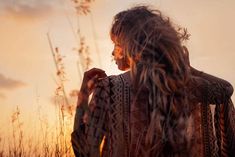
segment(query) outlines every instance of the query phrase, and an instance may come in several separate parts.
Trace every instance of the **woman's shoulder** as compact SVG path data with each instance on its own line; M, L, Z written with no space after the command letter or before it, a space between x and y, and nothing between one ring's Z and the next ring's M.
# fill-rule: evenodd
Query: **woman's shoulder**
M192 80L193 84L199 86L204 87L205 90L206 88L209 93L211 90L212 89L217 92L220 93L222 92L223 93L228 97L231 97L233 93L234 90L233 87L229 81L228 83L228 81L213 75L200 71L194 68L191 68L192 77L191 81Z
M206 77L199 75L192 75L188 84L188 93L191 93L192 96L197 99L201 101L206 101L212 104L220 104L225 102L230 99L231 96L233 92L233 87L226 81L211 75L208 75L207 73Z
M115 75L110 75L106 77L99 80L99 84L103 84L103 85L107 84L111 84L116 85L121 84L130 85L131 83L130 76L130 72L128 71L126 72L121 74Z

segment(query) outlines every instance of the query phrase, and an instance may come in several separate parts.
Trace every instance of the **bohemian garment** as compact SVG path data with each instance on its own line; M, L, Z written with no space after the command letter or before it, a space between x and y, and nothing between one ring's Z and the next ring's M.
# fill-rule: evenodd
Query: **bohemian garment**
M74 130L72 134L72 144L76 157L143 157L143 149L140 142L143 138L145 129L148 125L150 112L147 103L145 94L138 95L138 103L133 103L134 95L129 72L120 75L107 77L98 83L89 104L89 109L85 111L85 110L78 102L78 106L76 113L74 125ZM192 93L190 104L191 108L191 121L188 133L192 139L192 150L190 150L190 156L195 157L235 157L235 110L232 102L230 98L233 92L232 86L226 81L196 70L192 68L192 78L189 84L188 88ZM88 115L88 119L84 120L84 114Z

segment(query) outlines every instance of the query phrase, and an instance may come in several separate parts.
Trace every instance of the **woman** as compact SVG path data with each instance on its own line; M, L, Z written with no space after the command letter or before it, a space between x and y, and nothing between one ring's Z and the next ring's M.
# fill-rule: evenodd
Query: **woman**
M235 149L234 108L230 98L234 89L229 83L223 80L198 71L190 67L187 55L187 50L181 43L188 38L187 32L173 25L170 20L162 15L160 11L152 10L145 6L139 6L121 12L116 15L110 33L111 38L115 44L113 54L115 60L120 70L128 71L120 75L106 77L105 72L99 69L92 69L85 73L82 86L79 95L72 139L73 148L76 156L95 157L95 156L114 157L138 157L193 156L233 156ZM215 115L213 122L209 104L216 104ZM88 96L93 93L92 98L88 107Z

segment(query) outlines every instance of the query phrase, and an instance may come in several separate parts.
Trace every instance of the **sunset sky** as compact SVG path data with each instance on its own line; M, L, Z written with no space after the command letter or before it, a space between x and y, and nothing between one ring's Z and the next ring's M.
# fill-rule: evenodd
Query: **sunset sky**
M39 106L46 115L50 115L53 111L54 113L52 99L54 95L56 84L54 80L56 76L56 71L46 34L49 33L54 46L59 48L61 54L65 56L64 60L67 81L65 83L65 88L67 93L75 89L79 89L81 78L77 69L78 54L73 50L79 46L76 34L78 27L78 20L82 35L86 36L86 42L90 47L89 51L91 55L92 63L91 67L98 67L104 69L108 75L121 73L117 68L111 57L111 53L113 46L109 38L109 30L111 26L113 16L123 10L138 4L148 4L162 11L165 15L170 16L174 23L187 28L191 35L190 39L187 43L190 53L191 64L198 69L228 80L235 88L235 22L234 18L235 14L235 0L148 0L144 1L138 0L95 0L91 5L91 15L83 16L78 17L71 0L0 0L0 107L2 112L0 115L0 126L7 125L10 120L10 116L18 104L27 119L36 113ZM100 56L97 56L95 44L97 46ZM233 102L235 97L233 94Z

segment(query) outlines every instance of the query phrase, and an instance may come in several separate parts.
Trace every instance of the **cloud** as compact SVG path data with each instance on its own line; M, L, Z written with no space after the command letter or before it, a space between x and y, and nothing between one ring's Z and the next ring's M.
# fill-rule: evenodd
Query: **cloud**
M56 1L52 0L48 1L49 0L0 0L0 14L13 16L16 17L38 17L45 16L52 12L54 10Z
M13 89L15 89L21 87L26 86L26 84L24 82L10 78L7 77L2 74L0 74L0 89L10 89L8 90ZM0 92L0 97L3 96L5 95L1 95L1 93Z
M5 99L7 97L2 93L0 93L0 99Z

